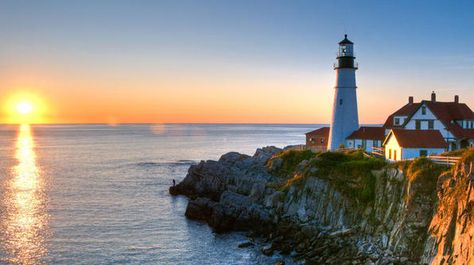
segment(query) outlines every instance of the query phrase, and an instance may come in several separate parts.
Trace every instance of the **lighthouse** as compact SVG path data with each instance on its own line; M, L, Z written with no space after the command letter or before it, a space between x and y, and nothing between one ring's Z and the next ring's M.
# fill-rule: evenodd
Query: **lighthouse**
M358 114L355 71L357 70L357 66L354 55L353 44L346 36L339 44L339 48L337 56L337 61L334 65L334 69L336 72L336 79L333 109L328 145L328 149L333 151L338 149L340 146L345 144L345 139L353 132L359 128Z

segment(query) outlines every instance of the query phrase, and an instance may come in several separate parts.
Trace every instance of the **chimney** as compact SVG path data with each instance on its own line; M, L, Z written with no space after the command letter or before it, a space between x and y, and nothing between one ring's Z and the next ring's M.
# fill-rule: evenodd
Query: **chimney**
M432 91L431 97L431 101L434 102L436 102L436 95L434 91Z
M459 96L457 95L454 96L454 101L455 103L459 103Z
M414 100L414 97L413 96L409 96L408 101L409 104L413 104Z

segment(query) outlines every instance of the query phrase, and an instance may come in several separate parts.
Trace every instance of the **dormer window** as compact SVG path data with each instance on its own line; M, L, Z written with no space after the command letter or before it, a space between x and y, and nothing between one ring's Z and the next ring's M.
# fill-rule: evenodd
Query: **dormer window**
M422 115L426 115L426 106L422 106L421 111L422 111Z
M394 118L394 124L396 125L400 125L400 118Z

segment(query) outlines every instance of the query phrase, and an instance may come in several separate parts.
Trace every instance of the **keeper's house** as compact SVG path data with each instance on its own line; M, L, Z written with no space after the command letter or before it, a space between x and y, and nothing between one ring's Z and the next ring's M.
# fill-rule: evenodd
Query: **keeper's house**
M423 100L417 103L413 102L413 97L409 97L408 103L404 106L388 117L384 125L387 134L390 129L398 128L408 130L419 130L420 135L433 131L439 131L444 139L448 144L448 151L474 146L474 112L464 103L460 103L458 95L454 97L454 101L448 102L441 102L436 100L436 95L433 91L431 95L431 100Z
M390 161L395 161L411 159L418 157L427 156L442 153L447 149L448 145L439 130L417 130L395 129L391 129L388 134L383 144L384 148L385 158Z

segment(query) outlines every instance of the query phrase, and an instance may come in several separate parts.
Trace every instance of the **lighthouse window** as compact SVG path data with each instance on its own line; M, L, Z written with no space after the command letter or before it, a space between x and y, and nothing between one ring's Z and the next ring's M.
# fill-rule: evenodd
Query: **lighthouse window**
M340 99L339 101L339 105L342 105L343 103L343 99Z

